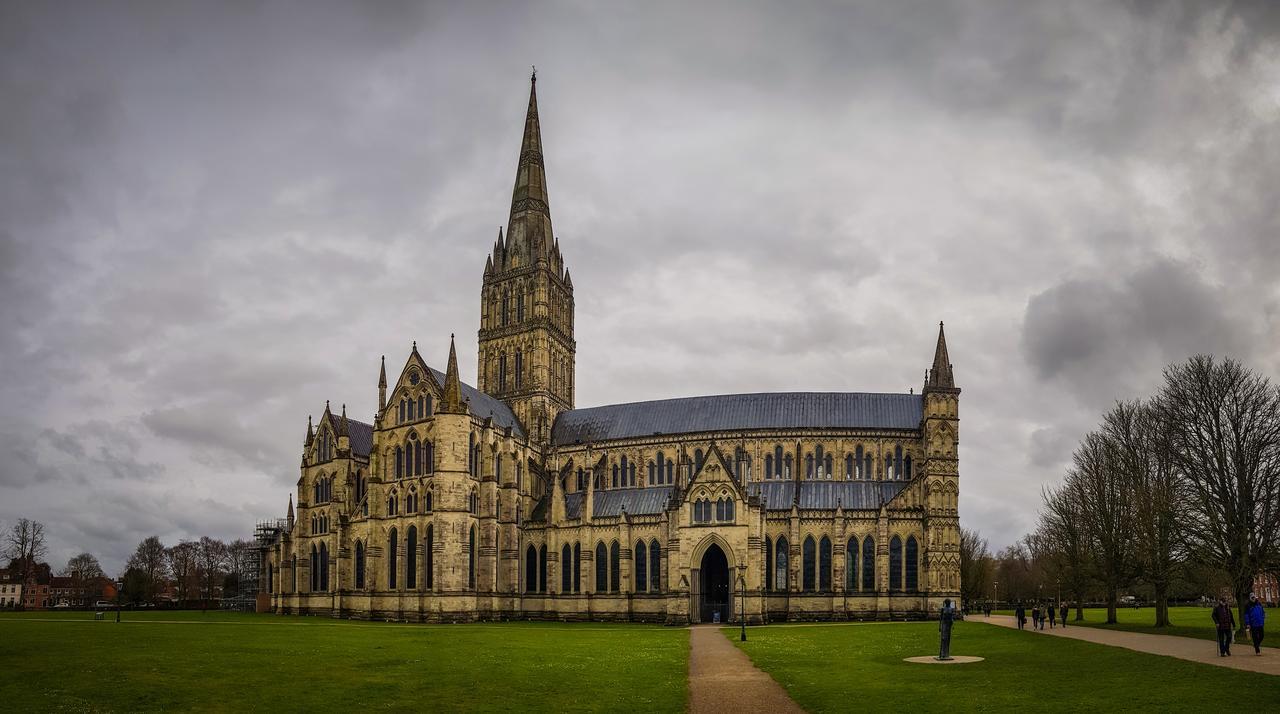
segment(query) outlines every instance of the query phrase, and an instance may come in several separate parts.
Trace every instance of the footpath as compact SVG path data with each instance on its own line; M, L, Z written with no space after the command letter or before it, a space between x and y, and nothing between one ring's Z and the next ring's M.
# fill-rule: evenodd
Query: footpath
M1255 655L1252 644L1238 640L1231 648L1232 656L1218 657L1216 641L1189 637L1129 632L1085 626L1072 626L1032 631L1029 619L1025 630L1030 634L1063 637L1123 648L1145 653L1168 656L1216 666L1280 676L1280 649L1263 646L1261 656ZM993 625L1016 629L1016 622L1013 616L993 615L989 617L973 616L966 619L971 622L984 622Z
M749 657L730 642L722 633L719 625L699 625L690 627L689 687L689 711L694 714L745 713L803 713L782 687L767 674L754 666Z

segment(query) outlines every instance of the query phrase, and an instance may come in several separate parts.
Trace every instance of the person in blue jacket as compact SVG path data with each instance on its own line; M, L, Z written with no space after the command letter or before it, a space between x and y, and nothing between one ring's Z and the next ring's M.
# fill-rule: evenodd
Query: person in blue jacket
M1261 655L1261 644L1264 632L1265 610L1256 593L1251 595L1250 603L1245 614L1245 624L1250 633L1256 655Z

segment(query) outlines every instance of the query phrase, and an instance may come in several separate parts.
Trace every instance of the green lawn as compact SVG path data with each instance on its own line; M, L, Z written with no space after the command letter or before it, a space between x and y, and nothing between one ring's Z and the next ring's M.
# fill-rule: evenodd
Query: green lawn
M1068 626L1080 625L1126 631L1200 638L1212 641L1216 639L1216 628L1211 619L1211 609L1207 607L1183 606L1170 608L1169 613L1171 625L1161 628L1154 627L1155 607L1145 606L1139 609L1121 607L1117 611L1117 624L1106 625L1106 608L1088 608L1084 610L1085 621L1081 623L1075 620L1075 608L1069 610ZM1280 608L1267 608L1266 621L1269 629L1280 631ZM1272 635L1263 643L1272 646L1280 646L1280 636ZM980 613L969 617L978 621L983 617ZM1013 610L1002 610L1000 614L1013 615ZM1028 628L1030 624L1030 607L1027 611ZM1237 622L1241 616L1236 612Z
M811 712L882 711L1059 711L1063 712L1131 710L1202 713L1223 710L1225 702L1280 702L1280 677L1233 670L1068 639L1040 637L970 620L956 624L951 654L985 656L984 662L960 665L907 664L903 657L937 654L937 623L773 626L748 630L749 642L739 644L737 630L724 630L759 666L782 684L800 706Z
M636 625L525 623L461 625L415 625L337 621L325 618L186 612L125 613L123 623L92 621L92 612L0 614L0 686L6 711L329 711L334 709L424 711L683 711L686 704L688 633L683 629Z

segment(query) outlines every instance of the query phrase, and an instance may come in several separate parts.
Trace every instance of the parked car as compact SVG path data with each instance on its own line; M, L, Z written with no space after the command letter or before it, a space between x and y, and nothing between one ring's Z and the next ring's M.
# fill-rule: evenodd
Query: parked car
M95 608L100 609L108 608L113 607L113 603L106 601L100 600L95 603Z

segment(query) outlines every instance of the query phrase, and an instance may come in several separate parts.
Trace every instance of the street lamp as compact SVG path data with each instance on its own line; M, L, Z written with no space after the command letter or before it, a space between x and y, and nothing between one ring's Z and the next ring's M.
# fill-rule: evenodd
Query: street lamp
M741 630L740 641L745 642L747 639L745 625L746 620L745 603L745 590L746 586L745 579L745 574L747 566L744 562L738 566L740 573L740 614Z
M998 580L993 580L994 586L995 602L995 606L998 610L999 605L998 590Z

